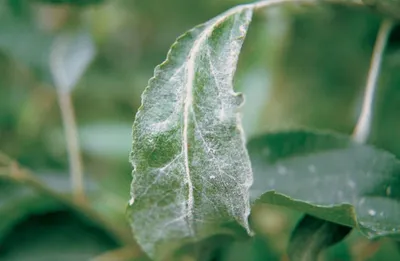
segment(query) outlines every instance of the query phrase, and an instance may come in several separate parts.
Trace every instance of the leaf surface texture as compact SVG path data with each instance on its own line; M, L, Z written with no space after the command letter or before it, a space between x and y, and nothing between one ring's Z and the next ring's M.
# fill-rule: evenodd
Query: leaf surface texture
M170 244L180 244L185 241L196 241L221 232L221 227L225 222L236 221L247 228L247 218L249 214L249 188L252 182L251 166L245 146L238 110L243 101L242 96L233 92L233 79L239 54L252 14L252 9L244 6L230 10L181 36L172 47L165 62L155 68L155 73L142 97L142 105L137 114L133 127L133 149L131 155L131 161L134 168L129 212L131 225L136 238L146 252L153 258Z

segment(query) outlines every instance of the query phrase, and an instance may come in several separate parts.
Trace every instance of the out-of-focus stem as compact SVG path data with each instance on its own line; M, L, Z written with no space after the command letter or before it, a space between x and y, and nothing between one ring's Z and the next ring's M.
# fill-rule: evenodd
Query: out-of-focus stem
M84 203L85 199L83 179L83 170L77 128L70 92L65 92L57 90L58 98L65 135L67 149L69 161L69 166L71 178L72 187L74 195L75 200L80 203Z
M363 100L362 109L355 128L353 134L353 139L358 142L365 143L369 136L371 131L372 123L372 116L374 108L374 98L376 95L377 84L378 80L383 56L389 35L393 26L393 21L386 18L382 23L379 30L373 52L369 71Z

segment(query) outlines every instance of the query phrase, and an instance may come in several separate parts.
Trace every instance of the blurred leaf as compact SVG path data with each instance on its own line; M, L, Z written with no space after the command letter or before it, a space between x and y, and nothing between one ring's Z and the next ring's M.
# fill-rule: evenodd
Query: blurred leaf
M88 125L84 125L79 128L79 135L81 138L81 144L82 150L91 154L92 155L97 155L107 157L112 157L120 159L123 158L126 160L126 155L128 155L130 150L131 145L129 143L125 142L131 138L132 130L132 126L128 124L117 123L109 122L102 122Z
M361 0L363 1L365 5L369 6L373 9L387 16L391 16L397 19L400 19L400 0Z
M223 260L224 254L235 241L234 237L227 235L215 235L197 242L187 244L180 248L176 251L171 253L171 257L163 258L163 260L172 261L183 261L189 259L189 260L204 261L219 260Z
M50 60L50 67L56 87L60 89L61 92L68 93L73 89L88 66L95 56L95 47L90 35L87 31L76 31L72 32L65 32L57 36L57 37L54 41L51 51Z
M386 260L400 260L400 254L398 249L396 249L396 242L394 242L390 240L379 240L379 242L370 242L366 247L363 252L361 256L359 260L377 261ZM374 250L374 245L377 245L378 249ZM367 255L371 253L374 255L370 256ZM373 251L375 250L376 252Z
M24 5L23 0L7 0L7 3L9 7L11 12L15 15L21 15L23 14L25 10L25 6ZM0 7L1 9L1 5Z
M74 204L66 195L70 193L70 183L68 178L57 179L55 175L50 177L44 184L44 179L38 179L25 169L21 169L15 163L11 162L0 168L0 260L30 260L34 258L42 260L71 260L67 253L73 253L72 249L77 247L74 260L88 260L77 254L82 253L96 255L109 249L114 248L125 242L131 242L114 226L107 223L87 206ZM86 227L91 231L88 235L102 234L100 238L83 237L84 232L70 230L70 234L60 231L67 228L69 223L73 227L78 223L78 227ZM65 246L69 240L71 248ZM56 191L51 190L48 186L52 186ZM57 222L53 216L58 216ZM101 247L97 250L93 252L96 247ZM92 243L85 244L86 240ZM50 244L52 249L47 249ZM61 210L63 214L58 214ZM105 246L103 242L108 242ZM20 226L24 227L19 230Z
M271 248L270 242L265 238L255 235L256 236L250 237L246 240L239 240L235 241L230 245L226 249L223 254L221 259L217 260L226 261L244 261L242 260L251 261L262 261L266 260L271 261L276 261L280 260L279 254Z
M351 232L352 228L327 221L309 215L305 215L297 225L293 232L289 243L288 254L291 261L317 261L320 253L327 248L341 241Z
M280 47L275 54L275 60L270 70L271 90L264 108L264 117L260 119L263 123L263 130L279 130L302 126L318 129L329 129L344 133L351 133L358 116L360 107L355 102L358 96L362 97L364 84L372 50L380 20L380 18L366 8L352 8L322 3L315 7L309 6L292 10L284 9L281 33L285 34L281 39Z
M247 138L256 134L263 133L260 128L264 118L264 109L269 97L271 93L273 73L273 69L277 64L280 51L284 46L285 36L287 32L287 20L282 11L282 8L270 8L254 16L241 52L238 67L235 76L235 86L237 90L243 93L246 101L241 109L243 117L243 127Z
M240 49L252 16L252 9L247 6L241 6L227 12L192 30L180 37L172 47L165 62L156 68L155 73L143 95L143 104L136 117L133 128L133 148L131 159L134 168L131 192L130 221L135 236L142 247L152 258L161 259L172 248L178 247L184 242L194 242L226 231L220 225L234 220L247 228L247 218L250 211L249 207L248 190L251 183L251 170L244 143L240 123L237 116L237 110L242 102L242 97L233 93L232 82Z
M67 4L71 5L84 6L94 4L98 4L104 2L104 0L36 0L34 1L39 2L47 4Z
M150 261L150 260L147 256L142 253L139 253L133 249L129 245L124 247L105 252L94 258L90 259L90 261Z
M356 227L369 238L374 238L382 236L391 236L399 238L400 226L398 219L400 215L400 166L399 162L393 155L370 146L354 143L347 137L325 133L319 133L304 131L294 131L264 135L253 139L249 142L248 147L253 169L255 182L253 183L251 195L253 199L263 202L280 205L304 212L325 220L348 226Z
M73 260L80 261L86 261L108 250L118 248L118 243L100 227L93 224L88 220L81 219L74 213L70 211L63 211L51 212L39 215L30 215L15 226L5 239L3 244L0 245L0 260L5 261L33 261L37 260L46 261L69 261Z
M0 50L9 56L33 69L33 71L37 72L40 76L47 77L47 74L49 66L48 62L49 56L49 52L53 39L52 35L45 34L36 28L32 20L28 17L20 17L14 16L5 8L2 10L0 5ZM29 48L25 45L29 42Z
M84 213L81 213L58 198L51 197L36 187L2 175L0 179L0 260L4 261L19 260L29 261L38 260L48 261L53 260L88 260L89 257L93 257L105 251L118 247L120 243L108 229L102 226L97 220L93 220ZM65 193L65 187L58 187L58 189Z
M344 240L327 249L326 250L324 256L325 256L327 260L342 260L340 261L352 260L349 241L347 238L351 237L350 236L350 235ZM361 238L365 239L364 237Z
M252 261L270 260L268 261L279 260L278 256L270 247L269 242L264 238L257 236L249 236L246 231L238 224L233 222L226 225L232 230L235 230L236 234L235 236L229 235L215 235L202 240L185 245L176 251L169 257L162 260L169 261L183 261L188 260L205 261L212 261L216 260L223 261L239 261L243 260Z
M37 193L34 188L27 186L22 186L7 178L0 177L0 217L1 215L0 224L0 243L4 237L12 228L12 227L22 219L31 214L52 211L61 207L56 200L49 198Z

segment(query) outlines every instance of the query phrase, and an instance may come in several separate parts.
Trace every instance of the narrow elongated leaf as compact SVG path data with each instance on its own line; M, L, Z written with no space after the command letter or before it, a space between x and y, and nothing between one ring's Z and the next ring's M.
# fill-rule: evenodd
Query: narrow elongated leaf
M392 155L386 152L367 145L356 144L346 137L331 134L315 133L304 131L269 134L254 139L249 142L248 147L253 169L255 181L251 193L252 199L289 207L332 222L359 228L363 234L370 238L385 236L399 237L400 231L400 165L398 160Z
M306 214L300 221L294 230L291 237L288 249L288 255L291 261L317 261L320 253L327 248L341 241L351 232L352 228L327 221Z
M137 113L133 128L133 150L131 156L131 161L134 168L130 205L130 222L136 238L146 252L152 257L161 258L160 251L171 243L179 244L184 241L195 241L221 232L220 226L226 222L235 220L247 228L247 219L249 212L249 199L248 190L252 182L251 167L244 144L238 109L242 102L242 97L234 93L232 87L233 78L240 49L252 16L252 10L245 6L231 10L181 36L170 50L166 61L156 68L155 73L142 97L142 106Z

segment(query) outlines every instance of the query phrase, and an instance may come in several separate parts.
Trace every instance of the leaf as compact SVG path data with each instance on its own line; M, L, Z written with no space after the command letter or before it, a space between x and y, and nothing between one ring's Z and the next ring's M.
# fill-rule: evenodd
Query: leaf
M373 9L376 10L384 15L394 17L392 18L400 19L400 1L398 0L362 0L365 5L369 6Z
M164 260L175 261L193 260L200 261L220 260L224 260L224 256L229 248L232 247L233 243L235 242L235 238L228 235L217 235L210 237L203 240L202 241L184 245L183 247L172 253L172 256Z
M127 236L120 232L117 226L112 225L107 222L89 207L85 205L77 205L67 197L71 194L70 187L70 182L68 176L59 177L43 175L39 178L25 169L21 168L14 162L6 156L0 153L0 260L28 260L29 255L28 251L35 251L35 244L40 244L41 238L37 235L32 244L27 243L28 249L23 249L22 245L18 245L23 238L30 236L26 230L33 230L37 229L35 224L29 225L24 223L32 217L36 217L41 216L40 220L45 220L47 215L61 212L66 213L61 215L65 217L64 223L61 226L70 222L69 217L80 220L80 222L106 236L110 242L114 242L110 248L117 246L123 243L133 243ZM9 254L7 248L14 248L27 254L27 258L15 259L9 259L4 256ZM21 224L25 224L20 235L14 235L16 227L20 226ZM47 222L50 227L55 225L48 220L42 224L46 227ZM22 237L14 241L10 240L9 238ZM43 233L43 237L54 232ZM60 233L53 229L55 233L61 235L66 233ZM60 259L56 258L49 260L60 260L64 256L60 256ZM43 244L48 246L48 242ZM81 248L80 252L85 252ZM33 236L38 233L36 231Z
M288 252L289 259L292 261L317 261L320 253L327 248L341 241L351 232L352 228L327 221L309 215L305 215L297 225L293 232L289 243Z
M232 82L240 49L252 16L252 9L247 6L241 6L227 12L181 36L173 45L165 61L155 69L155 73L142 97L142 105L137 114L133 127L133 149L131 155L131 161L134 168L129 212L131 225L135 236L142 247L152 258L160 259L165 255L164 250L171 251L171 245L177 247L186 242L195 242L223 232L222 224L235 220L248 229L247 218L250 212L248 190L252 181L250 162L244 144L243 134L237 110L243 99L232 91Z
M59 35L55 40L51 49L50 62L50 68L56 87L60 89L63 92L69 92L73 89L88 66L95 56L95 47L93 42L89 33L85 31L78 31L74 32L66 32Z
M267 238L264 238L256 234L255 236L250 237L246 240L237 240L232 243L225 252L221 259L216 259L214 260L229 261L244 261L242 260L251 261L262 261L266 260L271 261L276 261L281 260L281 253L277 253L277 251L272 248L270 242L267 241Z
M35 191L32 187L26 186L21 186L8 178L0 177L0 217L1 215L0 224L0 246L4 237L12 228L16 224L22 219L31 214L57 210L60 206L54 199L43 197Z
M72 260L86 260L108 250L118 247L121 244L111 231L101 225L97 220L93 220L85 213L83 213L56 198L50 196L36 187L30 185L19 181L11 176L0 176L0 260L4 261L31 260ZM65 186L57 186L58 189L65 194ZM61 182L62 185L69 184L68 178L63 180L67 182ZM53 179L50 183L55 183Z
M79 126L79 137L81 137L81 146L83 151L89 153L92 155L121 159L129 153L130 149L130 144L126 144L126 142L130 137L132 130L131 124L125 124L110 122L101 122L85 125Z
M54 36L41 32L35 25L33 20L28 17L20 17L14 16L9 8L2 3L0 3L0 49L8 56L23 64L28 66L42 78L46 78L48 69L48 55ZM29 43L29 48L25 48L27 43Z
M400 225L397 219L400 215L400 165L398 160L392 155L386 152L367 145L358 144L343 136L326 133L315 133L307 131L295 131L263 135L253 139L249 142L248 147L254 174L254 183L251 189L251 196L253 200L285 206L336 223L357 228L370 239L382 236L392 236L399 239Z
M93 4L98 4L103 2L105 0L37 0L35 1L47 4L65 4L81 6L85 6Z
M49 261L53 260L64 261L76 260L77 261L86 261L104 252L119 247L118 243L100 227L95 226L88 220L83 219L74 213L69 211L61 211L49 212L39 215L32 215L18 223L6 237L4 241L0 246L0 260L5 261L34 261L38 260Z

